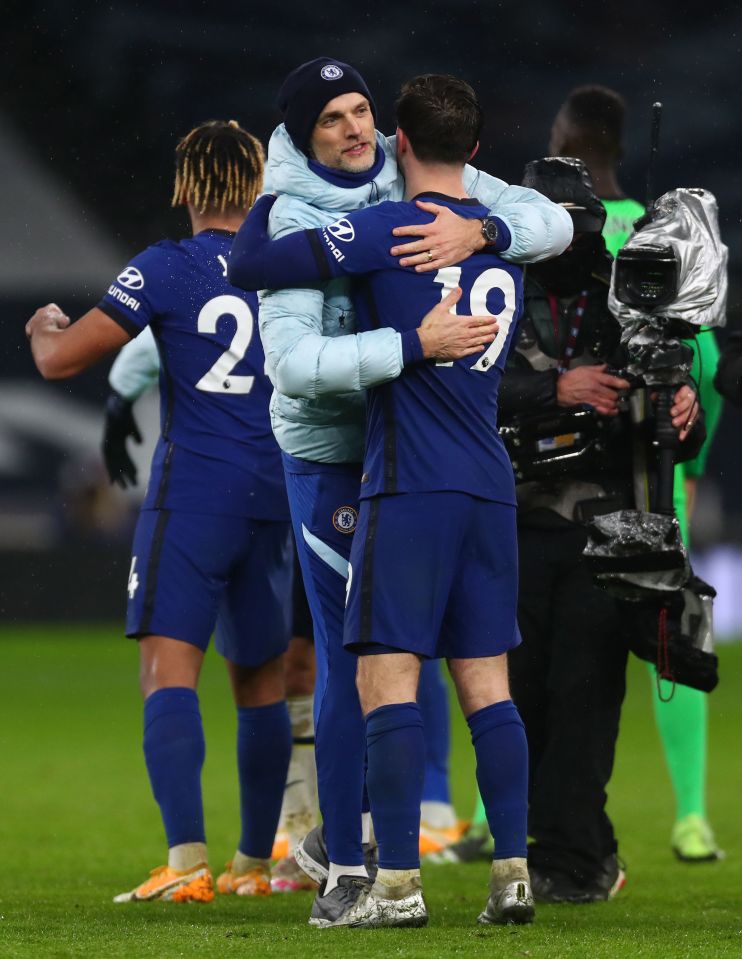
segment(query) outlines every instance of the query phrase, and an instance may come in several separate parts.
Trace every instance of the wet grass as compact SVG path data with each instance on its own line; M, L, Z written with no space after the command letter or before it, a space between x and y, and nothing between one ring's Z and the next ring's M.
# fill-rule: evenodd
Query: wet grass
M479 928L474 921L486 898L487 865L424 867L424 883L432 920L427 930L317 931L306 926L311 894L252 901L220 896L210 906L154 904L114 905L110 897L142 880L147 870L163 860L164 841L157 811L151 799L141 753L141 711L136 684L136 649L111 626L76 629L43 627L0 631L0 767L2 782L0 814L0 957L290 956L347 957L485 956L602 959L606 957L742 957L742 831L739 825L739 799L742 794L742 645L722 648L722 684L711 697L710 816L728 858L720 864L689 866L676 862L668 846L674 805L651 714L649 679L643 664L632 662L616 772L610 791L610 805L628 867L628 886L614 902L584 907L542 907L532 928ZM218 655L207 657L201 694L208 749L203 781L210 854L215 869L232 854L237 836L237 787L234 769L234 716ZM473 803L472 757L462 722L454 728L454 788L460 814L467 815Z

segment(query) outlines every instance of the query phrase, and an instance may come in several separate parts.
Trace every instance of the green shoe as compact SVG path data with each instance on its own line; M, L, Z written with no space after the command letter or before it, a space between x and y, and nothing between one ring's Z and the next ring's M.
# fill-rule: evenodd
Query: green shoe
M691 863L716 861L724 858L724 852L718 848L711 828L707 820L698 814L690 814L677 821L673 829L671 843L673 851L679 860Z

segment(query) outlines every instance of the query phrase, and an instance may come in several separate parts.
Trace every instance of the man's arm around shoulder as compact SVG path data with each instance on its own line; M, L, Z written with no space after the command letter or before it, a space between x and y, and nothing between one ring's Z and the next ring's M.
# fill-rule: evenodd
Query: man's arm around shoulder
M467 167L464 181L468 192L489 208L490 212L504 220L511 234L511 243L508 249L500 253L503 258L512 262L533 263L556 257L566 250L572 240L573 234L572 218L565 209L534 190L516 185L510 185L484 172Z

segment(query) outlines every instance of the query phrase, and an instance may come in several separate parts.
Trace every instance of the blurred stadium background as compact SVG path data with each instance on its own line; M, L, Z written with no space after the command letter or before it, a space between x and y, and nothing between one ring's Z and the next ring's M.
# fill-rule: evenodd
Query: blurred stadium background
M478 163L503 178L518 183L525 160L546 154L550 122L568 90L577 83L600 82L622 91L630 106L622 178L627 193L643 200L650 103L662 99L666 111L656 185L658 193L679 185L708 187L719 199L723 236L730 249L729 327L742 323L742 180L737 87L742 14L737 5L719 3L682 17L676 4L624 2L618 16L603 5L466 1L348 6L333 0L314 5L285 0L280 9L245 3L98 3L93 0L58 0L53 4L11 3L4 13L4 53L0 67L0 175L3 185L0 293L4 333L0 355L0 608L4 621L118 619L123 613L130 536L138 497L110 489L98 457L107 369L98 369L69 383L45 384L34 371L22 326L36 307L55 299L73 318L95 303L130 255L163 236L179 236L188 228L183 213L169 209L173 147L179 135L209 117L236 117L266 142L278 118L274 96L285 73L297 63L323 53L355 63L376 93L381 129L392 132L394 96L402 80L418 72L452 72L472 81L485 105L487 124ZM727 407L699 495L692 534L701 570L719 589L717 620L721 639L742 631L732 596L742 568L741 412ZM142 398L135 412L149 442L136 452L143 480L157 429L156 396Z

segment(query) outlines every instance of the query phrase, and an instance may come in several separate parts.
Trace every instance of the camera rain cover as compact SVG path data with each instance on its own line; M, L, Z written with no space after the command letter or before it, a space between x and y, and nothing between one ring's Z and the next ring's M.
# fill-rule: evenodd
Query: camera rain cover
M615 294L616 260L613 265L613 275L608 301L610 311L625 329L624 340L654 314L698 326L712 327L725 325L726 319L728 249L721 241L718 223L718 205L712 193L699 188L678 188L665 194L655 201L648 214L648 222L630 237L623 249L627 251L648 247L671 246L679 263L679 284L677 296L671 304L645 309L639 309L620 302Z
M681 539L678 521L675 516L627 509L595 517L588 527L588 542L583 554L590 569L598 583L616 597L637 601L653 595L678 591L685 585L690 574L687 552Z

